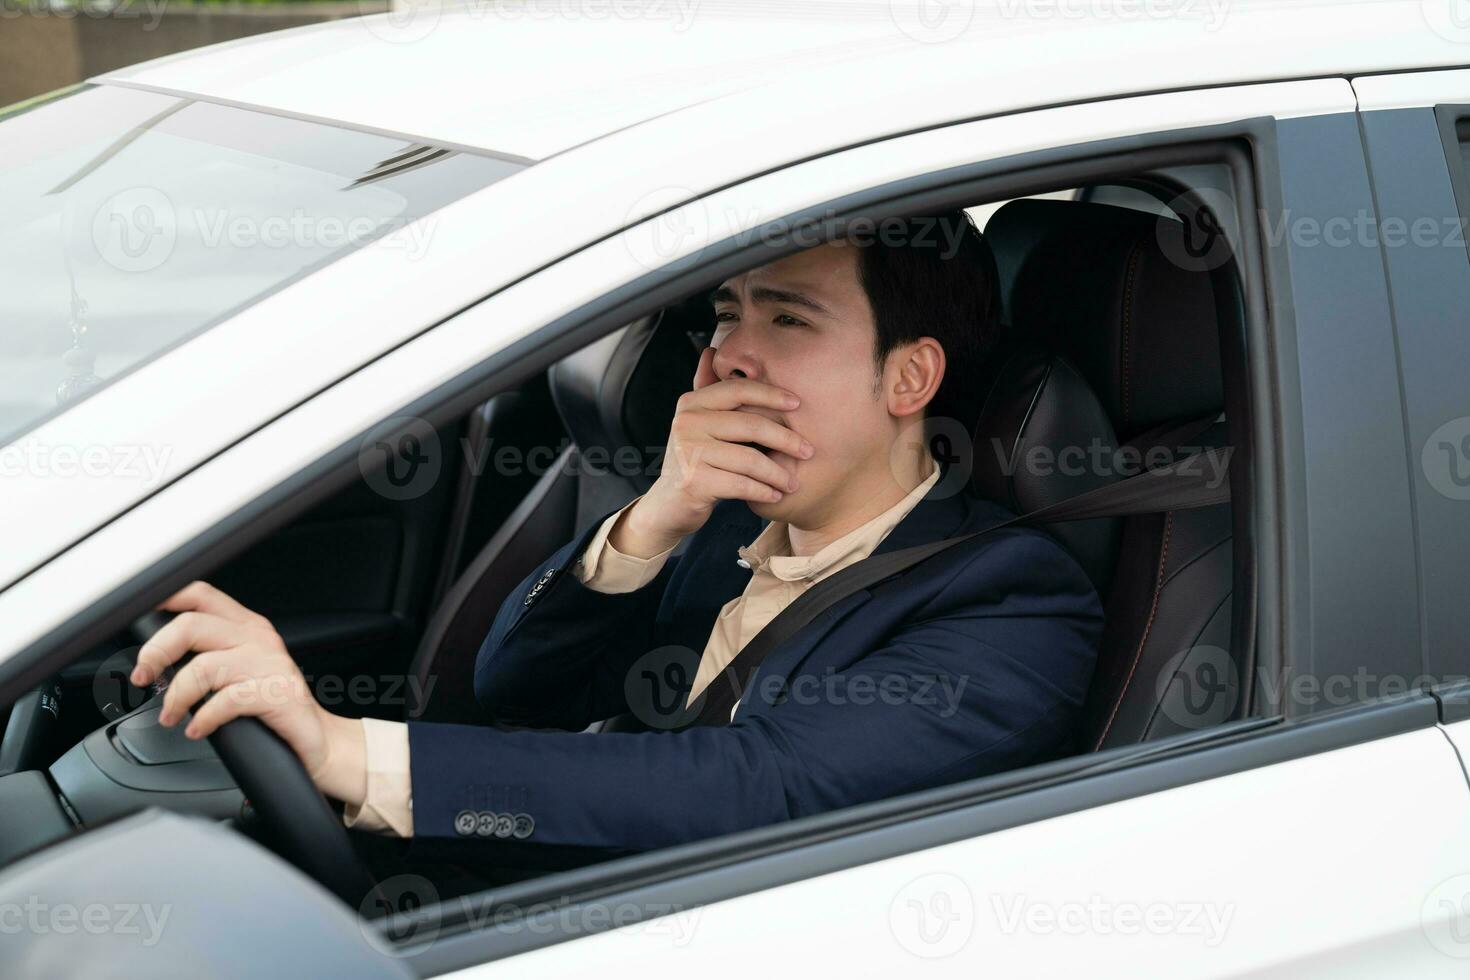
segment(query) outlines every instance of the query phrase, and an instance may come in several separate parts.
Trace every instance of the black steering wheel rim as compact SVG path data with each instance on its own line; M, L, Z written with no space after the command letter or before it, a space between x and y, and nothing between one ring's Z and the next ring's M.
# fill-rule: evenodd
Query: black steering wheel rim
M375 893L376 883L352 845L346 829L293 750L280 737L254 717L240 717L225 723L207 738L261 820L278 853L352 907L360 907Z

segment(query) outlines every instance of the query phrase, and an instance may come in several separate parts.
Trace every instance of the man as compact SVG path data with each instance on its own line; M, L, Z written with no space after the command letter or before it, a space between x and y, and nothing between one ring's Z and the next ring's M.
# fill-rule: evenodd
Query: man
M1009 517L1004 509L941 482L942 470L924 450L923 423L946 413L972 419L963 397L996 319L994 259L966 214L891 223L873 240L833 241L732 278L715 291L716 332L673 419L663 468L651 490L552 555L503 605L480 652L474 684L488 719L567 732L343 719L320 709L270 623L200 582L160 606L180 614L141 649L133 681L144 685L190 650L204 651L180 671L165 695L162 722L176 724L209 691L222 692L198 708L185 731L197 739L237 715L258 715L292 746L323 793L345 802L348 824L420 839L482 837L624 852L682 843L1038 762L1070 751L1103 622L1100 601L1076 561L1044 533L1022 527L980 537L847 599L771 652L727 718L696 717L744 645L805 589L868 556L979 530ZM688 650L676 731L581 733L589 723L633 710L657 727L638 691Z

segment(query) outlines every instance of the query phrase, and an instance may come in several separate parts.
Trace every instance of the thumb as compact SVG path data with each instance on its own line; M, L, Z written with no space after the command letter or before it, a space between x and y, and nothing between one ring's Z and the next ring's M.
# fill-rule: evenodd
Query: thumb
M713 368L713 360L716 348L709 346L702 350L693 381L693 389L698 390L714 383L719 380Z

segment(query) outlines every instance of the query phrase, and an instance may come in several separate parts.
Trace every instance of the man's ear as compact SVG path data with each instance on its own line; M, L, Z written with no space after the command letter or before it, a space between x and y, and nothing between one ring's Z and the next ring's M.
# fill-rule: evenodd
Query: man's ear
M885 374L888 413L896 417L907 417L923 410L935 396L943 378L946 366L944 350L937 340L929 337L922 337L917 340L900 346L889 354Z

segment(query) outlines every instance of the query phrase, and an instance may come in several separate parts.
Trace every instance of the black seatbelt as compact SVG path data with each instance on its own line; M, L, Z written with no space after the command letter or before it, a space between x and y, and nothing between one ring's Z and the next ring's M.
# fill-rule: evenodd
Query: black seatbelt
M760 663L773 651L826 610L848 596L908 570L931 557L977 537L1009 527L1096 518L1129 516L1205 507L1230 501L1229 481L1220 478L1226 471L1232 447L1218 447L1195 453L1171 465L1159 467L1080 494L971 533L879 555L870 556L818 582L785 608L745 645L701 695L706 701L690 725L728 725L733 709Z

